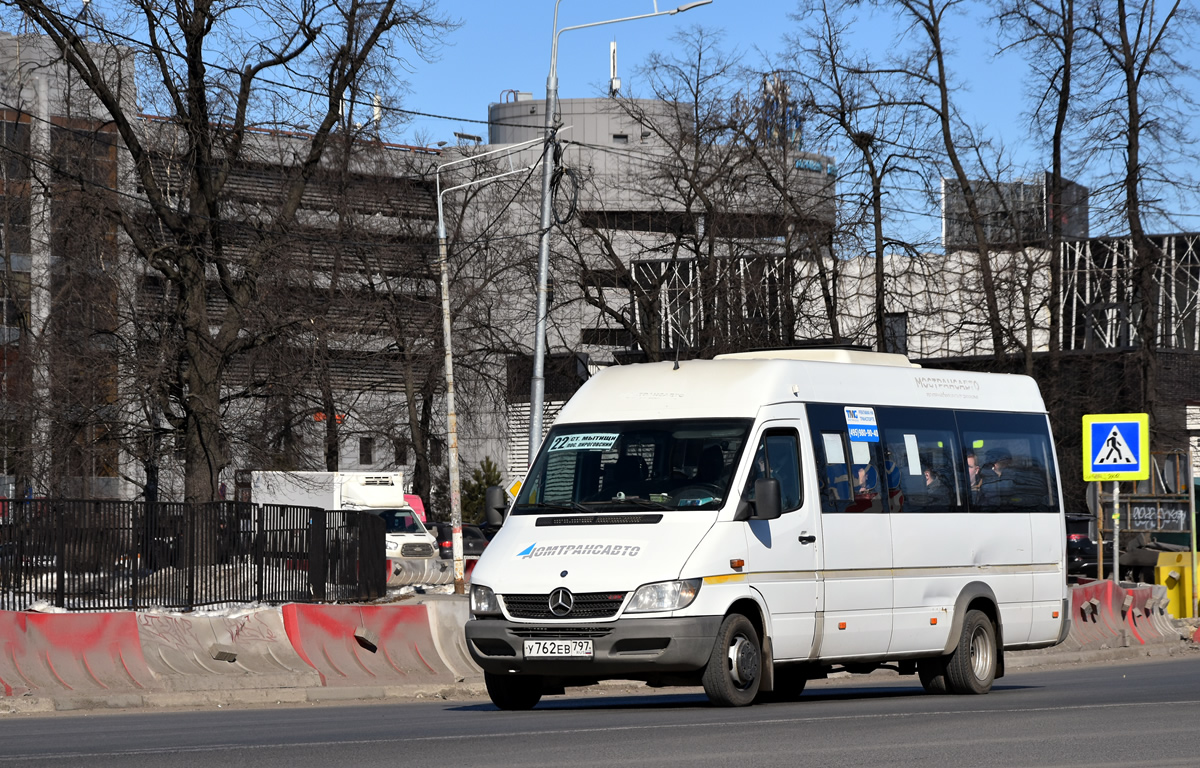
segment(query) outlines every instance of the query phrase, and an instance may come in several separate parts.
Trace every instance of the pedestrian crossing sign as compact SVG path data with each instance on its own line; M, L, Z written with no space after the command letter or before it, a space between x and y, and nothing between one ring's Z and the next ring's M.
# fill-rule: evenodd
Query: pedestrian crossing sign
M1148 414L1107 414L1085 415L1083 419L1083 472L1085 481L1145 480L1149 478L1149 437Z

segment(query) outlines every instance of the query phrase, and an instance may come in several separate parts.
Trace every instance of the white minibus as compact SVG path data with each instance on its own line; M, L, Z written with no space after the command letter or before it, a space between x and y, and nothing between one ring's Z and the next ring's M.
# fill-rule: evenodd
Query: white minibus
M902 674L916 674L929 693L982 694L1004 673L1004 651L1054 646L1069 630L1064 517L1057 461L1045 406L1034 381L1024 376L923 369L899 355L824 349L736 353L709 360L613 366L593 376L565 405L539 451L499 531L474 568L465 633L470 653L483 670L490 698L501 709L531 709L543 696L606 679L644 680L652 686L701 684L713 703L727 707L798 696L807 682L839 669L866 673L887 664ZM503 492L489 488L487 509L497 521L505 507Z

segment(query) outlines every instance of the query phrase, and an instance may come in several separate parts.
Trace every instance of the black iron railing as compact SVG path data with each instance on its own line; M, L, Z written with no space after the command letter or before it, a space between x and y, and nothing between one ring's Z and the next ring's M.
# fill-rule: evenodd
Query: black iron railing
M165 608L189 610L198 606L251 602L357 601L378 598L386 592L385 521L372 513L228 502L197 504L38 499L0 502L0 609L20 610L42 601L70 610Z

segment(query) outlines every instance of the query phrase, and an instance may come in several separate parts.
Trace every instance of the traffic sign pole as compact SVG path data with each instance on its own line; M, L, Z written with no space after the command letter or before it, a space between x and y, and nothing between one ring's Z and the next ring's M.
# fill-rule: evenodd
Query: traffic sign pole
M1113 512L1112 516L1113 524L1113 579L1115 583L1120 584L1119 548L1120 532L1119 481L1114 481L1113 490Z
M1198 560L1197 555L1196 509L1195 490L1195 483L1196 479L1193 472L1195 458L1193 449L1189 444L1188 455L1188 482L1191 537L1192 563L1192 617L1200 616L1200 599L1197 595L1199 579L1197 573Z
M1098 539L1097 550L1098 556L1097 569L1096 580L1103 580L1104 551L1103 518L1104 513L1103 506L1100 500L1100 493L1102 489L1102 482L1096 481L1095 485L1097 493L1096 514L1097 535Z

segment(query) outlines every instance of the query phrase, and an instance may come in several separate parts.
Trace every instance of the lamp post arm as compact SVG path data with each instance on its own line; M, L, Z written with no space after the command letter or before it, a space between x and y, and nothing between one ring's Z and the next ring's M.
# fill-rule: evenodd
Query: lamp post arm
M480 159L494 155L508 153L514 153L529 146L541 143L544 139L540 138L525 141L516 144L506 145L497 149L461 158L457 160L450 161L437 166L436 173L440 174L442 170L455 166L464 164L476 161Z
M669 10L658 10L657 0L654 0L654 11L650 13L569 26L558 29L557 24L558 5L561 0L556 1L554 18L555 30L552 49L550 76L556 79L556 63L559 37L563 32L623 22L663 16L668 16L687 11L695 7L711 4L712 0L700 0L696 2L688 3Z
M447 193L470 187L484 184L517 174L529 172L536 168L541 161L541 156L536 160L527 166L491 176L473 180L438 191L438 236L440 240L446 240L446 233L443 212L443 197ZM445 259L445 254L439 254L440 258ZM538 138L534 143L539 143L543 140ZM440 178L437 183L440 189Z

